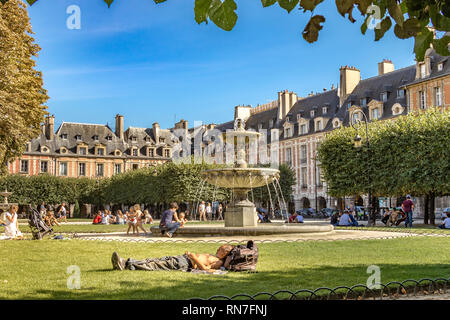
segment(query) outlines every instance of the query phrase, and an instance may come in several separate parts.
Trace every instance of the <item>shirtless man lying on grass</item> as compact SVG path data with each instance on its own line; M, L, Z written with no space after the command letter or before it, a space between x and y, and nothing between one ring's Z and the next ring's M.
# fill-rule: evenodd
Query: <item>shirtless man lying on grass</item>
M186 251L185 255L173 256L168 256L160 258L150 258L143 260L136 260L129 258L126 260L120 257L117 252L114 252L111 259L114 270L142 270L151 271L174 270L182 270L186 271L194 269L203 270L213 272L221 268L222 266L226 268L225 259L234 247L235 246L226 244L219 247L215 255L207 254L197 254Z

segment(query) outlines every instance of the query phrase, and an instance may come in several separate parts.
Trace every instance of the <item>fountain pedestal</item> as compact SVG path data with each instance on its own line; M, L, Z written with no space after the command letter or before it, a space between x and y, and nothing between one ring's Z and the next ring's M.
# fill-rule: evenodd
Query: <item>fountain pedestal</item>
M225 227L257 227L257 220L256 209L253 203L248 200L243 200L227 208L225 215Z

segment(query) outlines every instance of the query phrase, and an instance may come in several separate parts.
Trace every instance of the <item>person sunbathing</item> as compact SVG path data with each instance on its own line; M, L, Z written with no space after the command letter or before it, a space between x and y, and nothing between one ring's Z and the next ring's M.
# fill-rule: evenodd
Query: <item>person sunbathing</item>
M186 271L194 269L203 270L210 272L214 272L222 267L227 267L225 259L235 246L227 244L219 247L215 255L207 254L197 254L186 251L184 255L174 256L168 256L160 258L150 258L142 260L136 260L129 258L126 260L120 257L117 252L113 252L111 260L114 270L142 270L151 271L174 270L182 270Z

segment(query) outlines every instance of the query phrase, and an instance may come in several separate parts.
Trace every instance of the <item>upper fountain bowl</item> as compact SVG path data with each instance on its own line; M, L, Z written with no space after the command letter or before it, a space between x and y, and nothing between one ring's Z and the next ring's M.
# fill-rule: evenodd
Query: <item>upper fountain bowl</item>
M203 171L202 174L203 178L210 184L225 188L234 189L249 189L263 186L267 184L272 183L275 179L279 179L279 170L270 168L223 168L219 169L214 169Z

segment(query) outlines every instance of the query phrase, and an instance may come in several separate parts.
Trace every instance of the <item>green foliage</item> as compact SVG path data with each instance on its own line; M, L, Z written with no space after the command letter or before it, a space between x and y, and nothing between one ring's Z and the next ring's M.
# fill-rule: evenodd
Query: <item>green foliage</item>
M42 73L35 69L36 65L35 57L37 57L40 48L35 42L27 11L23 2L19 0L11 0L7 2L2 0L0 4L0 132L0 174L5 174L7 170L6 162L18 156L24 151L27 142L39 135L41 122L43 122L46 111L44 104L48 99L47 93L43 86Z
M400 196L408 193L419 196L428 194L443 195L448 195L450 190L448 175L450 171L450 150L447 145L450 140L450 112L431 108L424 113L414 114L399 117L394 120L378 121L369 123L370 150L365 144L360 151L355 149L353 139L357 132L352 127L346 127L335 130L328 134L319 149L319 157L325 181L327 181L330 195L338 197L365 194L370 189L374 195L383 196ZM363 142L367 141L364 131L360 130Z

